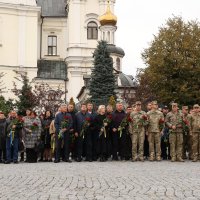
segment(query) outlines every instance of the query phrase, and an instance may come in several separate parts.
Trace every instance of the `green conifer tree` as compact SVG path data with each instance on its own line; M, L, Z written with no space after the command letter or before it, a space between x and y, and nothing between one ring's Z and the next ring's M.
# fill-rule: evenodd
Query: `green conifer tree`
M112 58L111 58L107 48L107 42L105 41L100 41L94 53L94 67L92 71L90 85L89 87L91 99L90 99L94 104L98 105L103 104L107 104L111 96L115 96L116 80L115 76L113 72L113 63Z

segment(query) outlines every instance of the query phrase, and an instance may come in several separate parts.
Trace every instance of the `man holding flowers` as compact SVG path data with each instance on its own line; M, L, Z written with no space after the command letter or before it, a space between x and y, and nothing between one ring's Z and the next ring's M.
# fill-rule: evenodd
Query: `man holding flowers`
M184 160L182 158L183 138L183 115L178 109L178 104L176 103L172 103L172 111L167 114L165 121L166 121L166 125L168 126L170 135L169 136L170 149L171 159L172 162L178 161L180 162L184 162Z
M155 159L155 151L156 153L156 159L157 161L161 161L161 133L164 127L164 117L163 113L158 110L158 108L157 101L152 101L152 110L147 113L148 121L148 127L147 132L149 144L149 152L150 156L149 160L152 161L156 160Z
M60 108L61 112L58 113L55 118L54 125L55 123L56 133L56 149L55 158L54 162L56 163L60 162L60 155L62 142L63 140L64 146L64 161L69 162L70 164L71 160L69 160L69 155L70 137L70 130L71 130L73 125L73 121L71 116L68 112L67 114L67 106L66 104L62 104Z
M145 112L141 110L141 103L140 101L136 101L134 110L130 115L131 120L130 125L130 129L132 144L132 161L138 161L136 160L143 161L144 161L144 147L145 131L145 127L147 124L147 116ZM138 152L137 154L137 150L138 148Z
M23 127L23 121L21 117L17 116L16 110L15 112L14 110L10 112L10 116L7 121L7 128L6 133L7 131L6 144L6 159L5 164L10 164L10 163L12 160L11 155L12 149L13 147L13 161L14 163L18 163L18 152L19 138L21 133L20 133Z

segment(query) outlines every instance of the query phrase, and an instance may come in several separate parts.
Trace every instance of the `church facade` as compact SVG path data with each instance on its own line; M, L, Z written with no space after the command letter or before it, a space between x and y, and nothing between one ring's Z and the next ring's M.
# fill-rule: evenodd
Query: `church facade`
M124 51L115 45L115 35L117 19L114 13L115 0L105 1L107 0L15 0L0 0L0 71L5 74L2 79L6 88L4 96L13 98L12 88L15 75L15 71L19 71L26 72L30 80L34 83L48 83L51 87L57 89L58 87L66 92L66 98L67 102L72 96L77 102L76 98L84 84L84 77L90 76L93 63L93 53L97 45L97 42L102 39L107 41L109 45L109 50L113 59L114 67L119 73L122 68L122 59L124 55Z

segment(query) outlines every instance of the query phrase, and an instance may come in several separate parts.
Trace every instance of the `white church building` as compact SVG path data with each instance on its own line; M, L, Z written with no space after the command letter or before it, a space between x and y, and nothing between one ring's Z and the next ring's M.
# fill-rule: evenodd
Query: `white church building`
M114 14L115 0L23 0L0 0L0 72L4 73L2 80L6 89L3 95L7 98L14 98L14 94L12 93L15 71L19 71L26 72L30 80L36 83L44 82L56 89L59 85L62 90L67 92L66 97L67 102L72 97L77 101L77 95L80 99L80 92L85 86L85 77L90 76L93 65L93 53L97 45L97 41L102 40L106 40L109 45L109 50L113 59L114 67L120 76L118 83L119 87L134 87L132 77L121 74L122 66L122 59L125 54L123 50L115 45L115 32L117 29L117 18Z

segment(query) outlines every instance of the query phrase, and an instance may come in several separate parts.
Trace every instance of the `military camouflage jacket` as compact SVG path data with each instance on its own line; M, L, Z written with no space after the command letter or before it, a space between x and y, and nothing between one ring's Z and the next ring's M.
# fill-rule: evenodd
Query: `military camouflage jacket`
M194 113L190 115L190 128L192 132L200 132L200 113Z
M132 123L131 121L129 129L130 133L136 132L144 130L144 128L147 124L147 117L146 112L142 111L136 112L138 111L134 111L130 114L130 118L132 119Z
M182 132L183 130L182 131L183 125L183 115L182 113L178 111L179 112L175 113L171 111L172 112L170 112L166 115L166 119L165 120L166 124L169 128L171 132ZM174 130L173 131L172 126L176 126L176 129Z
M163 113L157 110L155 111L151 110L153 111L149 111L147 114L148 120L148 132L153 132L157 133L161 131L160 128L161 130L160 125L160 120L163 120L164 122L164 117Z

